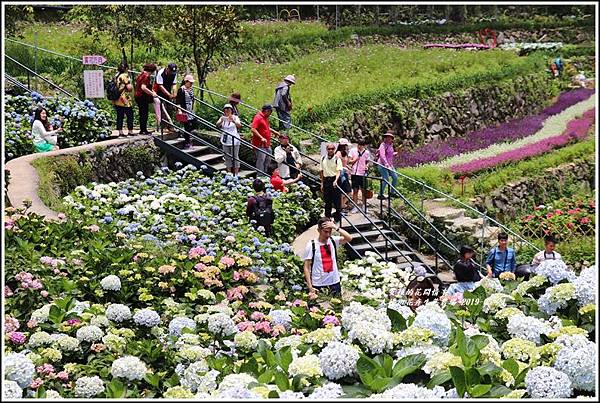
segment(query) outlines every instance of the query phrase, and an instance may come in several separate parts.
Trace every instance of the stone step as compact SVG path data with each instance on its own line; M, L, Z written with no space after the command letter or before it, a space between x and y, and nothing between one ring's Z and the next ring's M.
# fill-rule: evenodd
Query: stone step
M360 241L364 241L362 243L352 244L355 250L362 253L364 251L376 249L381 252L386 250L386 245L389 252L396 251L393 245L396 245L406 256L412 252L403 250L399 247L404 244L404 242L397 240L386 241L386 240L371 242L371 244L367 243L361 238Z
M464 216L453 219L443 221L448 224L449 224L451 229L460 230L460 229L469 231L473 232L477 229L480 222L476 219L471 218L469 217ZM481 219L481 224L483 223Z
M213 162L222 161L223 159L223 155L219 154L206 154L198 156L195 158L211 166ZM188 150L188 153L192 154L192 152ZM195 148L194 146L193 148L189 150L191 150Z
M363 240L363 236L371 241L372 241L372 238L377 238L381 237L381 235L382 231L385 235L386 234L389 238L392 233L392 231L384 229L381 229L381 231L376 229L371 229L373 230L361 231L360 234L362 235L355 235L354 239L357 240Z
M257 177L256 176L256 171L244 170L242 170L238 172L238 175L243 178Z
M460 209L451 207L437 207L426 212L430 217L444 221L448 220L452 220L464 216L464 209Z

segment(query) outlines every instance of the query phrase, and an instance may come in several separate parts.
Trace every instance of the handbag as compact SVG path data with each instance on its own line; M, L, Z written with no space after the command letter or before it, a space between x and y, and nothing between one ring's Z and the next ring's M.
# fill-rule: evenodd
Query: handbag
M180 110L178 110L178 111L176 114L176 120L179 122L183 123L187 123L188 121L188 117L186 113L184 113Z

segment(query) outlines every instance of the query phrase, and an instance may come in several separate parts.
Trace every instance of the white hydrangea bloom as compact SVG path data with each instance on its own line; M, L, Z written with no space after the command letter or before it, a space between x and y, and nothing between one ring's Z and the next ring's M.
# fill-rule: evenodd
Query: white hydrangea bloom
M49 312L52 304L45 304L45 305L38 309L32 312L31 319L37 322L38 323L44 323L48 321Z
M77 330L76 335L77 339L81 342L87 342L92 343L101 340L104 334L102 330L98 326L92 325L87 326L83 326Z
M528 372L525 378L525 383L528 394L533 398L538 399L562 399L571 397L572 391L572 384L567 374L550 367L544 366L538 366L528 371Z
M595 265L588 268L583 269L580 274L578 278L573 281L575 288L575 295L577 299L579 306L582 306L596 302L595 301L596 292L597 286L597 271Z
M305 375L308 377L322 376L323 372L320 363L319 357L312 354L296 358L289 364L288 371L291 377L298 375Z
M379 354L387 350L391 350L393 347L393 337L391 333L383 327L370 322L360 322L354 324L348 334L348 339L351 341L355 340L359 341L364 348L375 354Z
M3 399L19 399L23 397L23 391L21 387L15 381L9 380L4 380L3 383L2 393Z
M536 274L545 276L552 284L556 284L565 279L571 282L575 280L576 276L571 270L569 270L566 264L563 260L553 259L549 259L541 262L538 266L533 269Z
M208 321L208 329L212 334L225 336L229 336L238 332L239 331L232 318L230 318L227 314L223 313L216 313L209 316Z
M51 337L47 332L43 331L39 331L39 332L32 333L27 343L28 347L33 348L41 347L42 346L46 345L50 345L53 341Z
M84 376L77 379L75 386L74 392L76 397L90 398L94 397L103 392L104 392L105 388L103 380L97 376L87 377L89 376Z
M597 348L596 343L588 342L582 347L562 347L558 353L553 366L558 370L568 375L572 383L573 388L592 392L595 391L595 382L597 355Z
M531 341L539 345L541 342L541 334L547 334L550 330L549 326L537 318L531 316L519 315L514 315L508 320L507 329L508 333L514 338L519 338Z
M236 347L244 350L253 350L257 348L258 342L258 337L249 330L237 333L234 338L234 342Z
M508 300L512 300L512 297L506 294L499 293L492 294L484 300L482 310L487 313L494 313L502 309L506 308L507 302Z
M32 361L22 353L10 353L4 357L4 376L6 380L14 381L22 388L27 388L31 383L35 374L35 367Z
M158 326L161 322L160 315L156 311L149 309L142 309L133 314L133 319L136 324L140 326L151 327Z
M346 376L351 376L355 374L356 370L356 365L359 358L359 352L353 347L347 344L335 341L328 344L319 354L320 365L323 370L324 375L330 380L334 380L342 378Z
M119 377L124 378L130 380L139 380L143 379L147 371L146 365L138 358L133 356L124 356L126 357L119 358L113 361L111 368L111 373L113 377Z
M216 388L216 382L211 391L205 390L207 385L205 385L208 380L203 378L210 369L205 359L202 359L197 361L190 364L183 372L183 376L180 381L181 385L187 388L193 392L197 392L201 383L206 387L200 391L210 392Z
M435 303L428 303L422 306L417 309L417 314L412 324L412 326L431 330L434 334L432 338L435 343L442 346L446 346L448 343L451 330L451 323L442 308L434 302Z
M275 350L279 350L284 347L289 346L293 349L297 347L301 344L302 344L302 340L301 336L297 335L292 335L285 337L281 338L275 343L274 348Z
M427 400L436 400L445 397L446 393L443 387L437 386L431 389L411 383L407 384L402 383L392 388L387 390L380 394L374 394L370 396L370 399L381 400L397 400L404 399Z
M122 322L131 319L132 315L131 311L129 307L123 304L110 304L107 308L105 313L107 318L112 321L117 322Z
M121 288L121 281L119 277L115 275L108 275L101 280L100 284L103 290L108 291L119 291Z
M250 375L243 373L238 374L230 374L224 377L219 385L218 390L220 392L240 385L245 388L252 382L258 382L255 378Z
M188 328L192 330L196 330L196 322L190 318L184 317L174 317L170 322L168 327L169 329L169 334L173 336L181 336L183 328Z
M336 399L344 394L342 387L338 384L333 382L328 382L322 386L315 388L313 392L306 398L316 400Z

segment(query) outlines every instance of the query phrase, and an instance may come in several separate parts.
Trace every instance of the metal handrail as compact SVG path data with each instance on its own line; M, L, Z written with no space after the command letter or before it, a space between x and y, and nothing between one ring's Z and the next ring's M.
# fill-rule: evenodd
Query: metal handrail
M166 99L159 95L156 96L163 102L165 102L190 115L197 119L207 127L223 134L229 135L230 134L219 128L214 124L197 115L193 112L187 110L183 108L179 105L171 101ZM250 142L240 137L240 143L250 147L251 148L256 151L261 152L273 158L273 154L265 151L255 146ZM293 167L293 168L298 170L303 176L315 183L319 182L314 175L309 172ZM286 162L282 162L289 167L292 166ZM265 173L265 175L269 175Z
M532 247L539 252L542 250L524 238L496 220L488 216L484 213L479 211L465 203L457 199L452 196L430 186L425 183L418 180L410 177L396 170L395 169L395 173L419 185L443 196L457 203L480 216L480 217L488 220L492 222L501 228L508 233L512 234L516 238ZM390 169L375 161L371 161L375 164L386 169ZM397 193L399 193L397 188L390 184L389 183L390 189L394 190Z
M246 167L248 167L256 171L267 175L266 173L259 169L234 156L233 153L229 154L225 152L221 149L207 141L203 139L199 136L191 132L186 131L186 130L174 125L172 122L167 122L165 123L172 126L177 130L181 132L186 133L204 145L207 146L213 150L217 151L232 158L236 161L238 161ZM210 164L204 164L208 166Z
M404 258L409 262L412 268L414 268L414 264L413 264L412 260L408 259L401 249L384 233L382 229L377 226L365 212L361 212L362 216L367 219L367 220L380 234L380 235L384 237L386 241L386 247L388 243ZM354 206L354 207L358 208L358 206L349 196L344 193L339 184L335 183L336 188L340 191L341 195L346 196ZM344 218L355 228L354 226L346 216L342 215L343 219ZM373 248L373 246L369 241L369 245ZM387 247L386 249L386 261L387 259ZM360 235L364 238L362 234Z
M438 232L439 236L441 236L454 250L458 251L458 249L428 220L413 206L411 202L404 197L401 193L397 192L398 196L404 200L412 209L434 229ZM425 239L419 234L416 235L424 242L433 250L436 255L436 260L439 256L443 262L450 266L450 263L438 252L438 248L434 247ZM392 212L398 217L399 217L406 223L408 223L391 205L388 201L388 216L392 216ZM391 184L386 179L370 176L365 177L372 180L378 180L386 183L389 185ZM439 242L438 238L436 237L436 241ZM408 227L414 230L412 226ZM391 227L392 226L388 224Z
M54 83L42 76L37 73L15 59L7 55L5 55L5 57L12 61L37 77L42 79L42 80L68 96L77 100L79 101L81 100L70 93Z
M34 92L18 80L8 74L5 74L5 76L11 83L24 90L31 94Z

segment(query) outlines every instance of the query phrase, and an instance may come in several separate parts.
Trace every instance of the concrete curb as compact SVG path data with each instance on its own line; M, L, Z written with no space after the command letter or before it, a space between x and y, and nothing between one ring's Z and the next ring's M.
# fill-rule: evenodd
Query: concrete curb
M28 211L44 216L48 219L58 219L58 213L48 208L38 196L39 176L32 162L37 159L43 157L76 154L96 148L122 144L146 138L149 137L143 135L110 140L48 152L31 154L14 159L5 164L4 169L10 172L9 184L7 191L8 198L13 207L17 208L22 207L25 200L30 200L32 204Z

